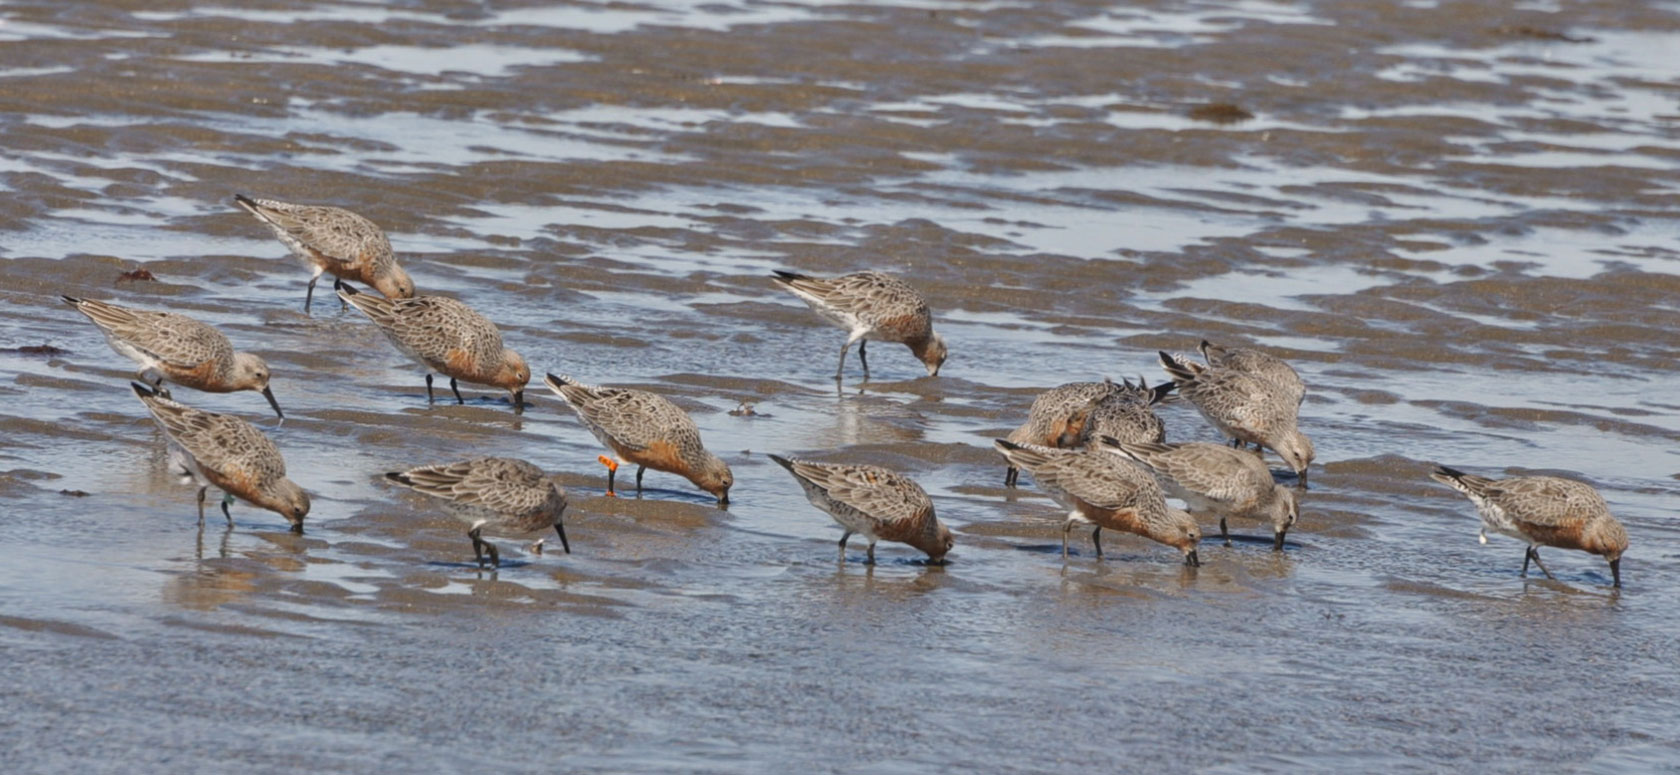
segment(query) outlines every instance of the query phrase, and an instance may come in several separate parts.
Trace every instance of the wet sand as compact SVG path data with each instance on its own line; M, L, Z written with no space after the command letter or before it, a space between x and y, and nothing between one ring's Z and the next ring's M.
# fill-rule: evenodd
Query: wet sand
M0 538L0 719L8 771L302 770L756 771L1110 770L1624 772L1680 768L1680 578L1674 560L1680 402L1672 389L1680 213L1680 13L1629 3L1401 3L787 2L493 5L424 0L401 6L16 3L0 8L0 267L0 494L7 502ZM1106 559L1060 557L1060 511L1027 478L1010 491L990 441L1018 425L1037 391L1066 381L1160 375L1155 350L1189 351L1201 338L1262 346L1292 361L1310 388L1301 418L1319 453L1286 553L1271 553L1269 526L1238 523L1236 547L1204 541L1199 570L1143 539L1104 536ZM383 226L420 290L457 296L492 318L535 370L657 390L686 407L737 477L727 512L678 477L649 472L645 498L606 498L597 442L540 386L521 417L494 391L463 385L469 404L425 406L423 376L364 319L317 293L314 318L302 316L305 273L231 195L349 206ZM161 436L125 385L132 373L60 293L191 313L268 361L287 421L277 430L260 395L176 393L193 406L247 416L270 432L315 503L303 536L249 505L196 526L193 492L167 475ZM1544 551L1557 582L1518 578L1522 546L1497 537L1480 547L1470 504L1426 477L1435 462L1482 474L1568 473L1597 485L1632 537L1619 594L1599 557ZM571 556L495 536L507 567L480 573L459 525L424 498L382 484L381 472L476 455L516 456L565 475ZM839 530L765 453L878 463L916 476L958 538L949 567L927 567L906 547L882 543L877 567L833 561ZM872 382L830 380L842 334L766 279L777 267L822 275L871 268L914 276L953 352L935 380L899 345L871 347ZM1169 441L1218 440L1192 407L1164 406ZM1233 105L1254 117L1222 124L1211 105Z

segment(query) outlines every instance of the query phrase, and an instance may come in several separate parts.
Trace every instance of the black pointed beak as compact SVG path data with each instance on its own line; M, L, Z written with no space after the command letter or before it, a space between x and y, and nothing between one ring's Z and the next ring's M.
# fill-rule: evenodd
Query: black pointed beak
M1201 567L1197 550L1193 550L1185 554L1185 565L1192 567Z
M1274 551L1283 551L1285 542L1286 531L1280 530L1275 533L1273 547Z
M563 528L563 525L557 520L555 527L562 544L565 553L570 554L569 543Z
M1296 487L1300 490L1308 490L1308 473L1307 469L1303 469L1296 472L1298 477Z
M525 405L523 400L524 390L520 389L513 392L513 400L514 410L516 414L522 414Z
M729 504L728 490L726 489L718 496L717 507L726 509Z
M266 386L260 391L270 404L282 422L285 418L283 412L272 392L270 387Z
M1620 577L1619 568L1620 558L1610 560L1609 563L1613 577L1613 588L1619 588L1622 586Z

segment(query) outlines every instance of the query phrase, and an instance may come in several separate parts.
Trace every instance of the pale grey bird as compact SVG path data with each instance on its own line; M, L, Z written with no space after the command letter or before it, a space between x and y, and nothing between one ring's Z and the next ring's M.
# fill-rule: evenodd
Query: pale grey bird
M1307 470L1315 455L1312 443L1298 428L1298 402L1294 395L1271 380L1249 373L1221 367L1208 367L1159 352L1160 362L1177 386L1178 394L1197 408L1204 417L1237 445L1248 443L1275 450L1297 475L1300 487L1307 485Z
M1129 442L1105 436L1101 443L1107 448L1116 450L1154 472L1170 494L1185 501L1192 511L1218 516L1222 539L1230 546L1227 518L1260 518L1270 523L1274 531L1274 550L1283 551L1286 533L1300 517L1294 489L1276 484L1269 470L1259 458L1246 451L1215 443L1198 442L1175 444Z
M945 342L933 329L931 312L921 293L899 278L878 272L861 272L830 278L819 278L778 270L772 280L804 300L820 316L848 330L848 337L843 345L835 378L841 379L847 352L853 342L859 342L859 358L866 380L869 375L866 356L867 340L904 343L923 362L929 375L935 377L949 354Z
M1305 386L1298 372L1286 362L1268 353L1253 348L1229 348L1216 345L1204 339L1198 347L1209 367L1226 368L1255 375L1271 381L1284 390L1286 394L1293 396L1297 406L1304 400Z
M510 458L485 457L459 462L417 467L404 471L384 474L388 480L445 501L452 516L467 524L478 563L482 566L487 552L493 567L499 567L499 552L496 546L482 539L482 531L529 533L554 528L566 553L571 553L561 519L568 505L566 491L556 480L528 462Z

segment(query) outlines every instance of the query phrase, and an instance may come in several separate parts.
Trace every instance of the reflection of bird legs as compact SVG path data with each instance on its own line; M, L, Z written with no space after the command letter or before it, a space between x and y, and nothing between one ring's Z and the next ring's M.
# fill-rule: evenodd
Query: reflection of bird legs
M616 493L614 487L614 482L616 471L619 466L618 462L604 455L600 455L597 460L608 468L608 479L606 495L610 497L616 497Z

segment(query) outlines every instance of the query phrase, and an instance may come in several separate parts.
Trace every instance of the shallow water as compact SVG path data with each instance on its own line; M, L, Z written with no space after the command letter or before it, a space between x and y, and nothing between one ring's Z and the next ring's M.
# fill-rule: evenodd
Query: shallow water
M1680 576L1674 561L1680 401L1673 396L1680 190L1680 9L1671 4L1357 2L647 2L196 5L150 2L0 4L0 255L8 280L0 323L0 551L0 718L7 771L141 771L239 762L249 770L742 771L779 763L814 771L1328 770L1645 771L1680 768ZM1155 350L1191 350L1200 338L1264 345L1293 361L1310 386L1302 421L1319 455L1288 552L1273 554L1258 524L1232 549L1207 541L1199 571L1141 539L1110 537L1108 559L1059 559L1057 508L1032 486L1007 491L990 440L1013 429L1040 388L1103 376L1159 378ZM302 316L304 274L231 198L234 192L351 207L383 225L421 290L453 294L487 313L537 370L654 388L685 405L738 479L727 513L679 479L650 472L646 497L606 499L594 440L540 387L523 417L477 388L466 406L425 406L422 377L359 316L326 301ZM167 476L159 433L125 386L130 372L59 293L188 311L269 360L288 421L277 430L258 395L177 394L197 406L260 418L315 501L305 536L247 505L196 526L191 491ZM1519 578L1521 546L1504 539L1480 547L1470 504L1424 477L1434 461L1483 473L1566 472L1597 484L1633 538L1619 594L1598 557L1549 551L1557 582ZM514 455L566 474L573 555L533 554L511 536L495 539L510 567L478 573L460 527L426 501L380 484L382 471L476 454ZM950 566L921 566L906 547L881 545L878 566L834 562L839 531L764 452L875 462L913 473L959 536ZM775 267L827 274L874 267L915 277L954 353L936 380L898 346L874 347L874 382L829 380L841 334L764 278ZM1171 440L1216 439L1191 408L1163 408ZM1209 102L1234 102L1256 117L1221 125L1187 115ZM156 282L117 280L142 265Z

